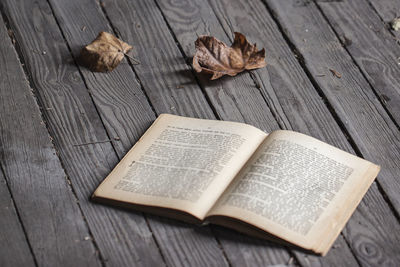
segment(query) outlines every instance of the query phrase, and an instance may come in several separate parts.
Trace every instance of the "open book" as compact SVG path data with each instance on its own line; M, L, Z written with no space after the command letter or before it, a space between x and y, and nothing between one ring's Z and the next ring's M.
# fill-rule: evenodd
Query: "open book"
M347 221L378 173L380 168L376 165L308 136L291 131L279 130L268 134L252 126L243 123L196 119L164 114L159 117L96 190L93 195L94 200L166 216L190 222L209 222L232 228L245 233L296 245L319 254L326 254Z

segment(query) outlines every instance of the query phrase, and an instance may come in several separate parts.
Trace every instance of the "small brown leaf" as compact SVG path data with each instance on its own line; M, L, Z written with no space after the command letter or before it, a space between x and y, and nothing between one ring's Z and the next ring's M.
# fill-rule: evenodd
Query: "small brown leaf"
M243 71L265 67L267 63L265 61L265 48L257 52L256 44L252 45L248 42L243 34L235 32L235 38L231 47L229 47L224 43L214 37L208 36L200 36L195 42L196 52L193 58L193 67L198 72L203 72L212 74L211 80L214 80L226 75L234 76Z
M122 41L111 34L106 32L100 32L95 40L91 43L83 48L80 55L80 61L87 67L91 70L97 72L101 72L112 71L121 61L124 57L133 47Z

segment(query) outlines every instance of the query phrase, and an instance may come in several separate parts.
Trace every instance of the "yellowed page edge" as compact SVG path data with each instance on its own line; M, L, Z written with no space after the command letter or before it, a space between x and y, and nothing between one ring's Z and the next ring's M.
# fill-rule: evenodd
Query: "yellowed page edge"
M380 171L380 166L371 163L370 167L368 169L362 177L364 177L363 181L359 185L359 190L353 194L349 195L347 200L344 201L344 203L348 203L347 208L342 211L341 213L336 216L339 217L337 226L334 230L327 229L325 234L320 234L320 240L312 247L314 252L322 254L322 257L326 255L331 247L346 224L357 207Z

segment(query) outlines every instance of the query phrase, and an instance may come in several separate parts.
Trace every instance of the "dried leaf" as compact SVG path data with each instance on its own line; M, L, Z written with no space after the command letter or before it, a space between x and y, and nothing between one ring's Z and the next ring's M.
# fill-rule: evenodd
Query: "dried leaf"
M122 41L111 34L106 32L100 32L95 40L91 43L83 48L80 55L80 61L86 66L93 71L100 72L112 71L122 60L127 53L132 49L132 46Z
M198 72L203 72L212 74L211 80L214 80L226 75L234 76L243 71L265 67L267 63L265 61L265 48L257 52L256 44L252 45L248 42L243 34L235 32L235 36L234 41L231 47L229 47L224 43L214 37L208 36L200 36L195 42L196 52L193 58L193 67Z

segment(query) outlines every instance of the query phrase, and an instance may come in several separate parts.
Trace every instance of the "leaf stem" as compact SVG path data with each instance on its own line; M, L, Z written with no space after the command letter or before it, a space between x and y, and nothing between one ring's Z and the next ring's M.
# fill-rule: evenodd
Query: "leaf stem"
M135 58L131 56L127 55L129 54L124 53L125 56L129 58L133 61L134 61L133 64L136 65L141 64L141 62Z

